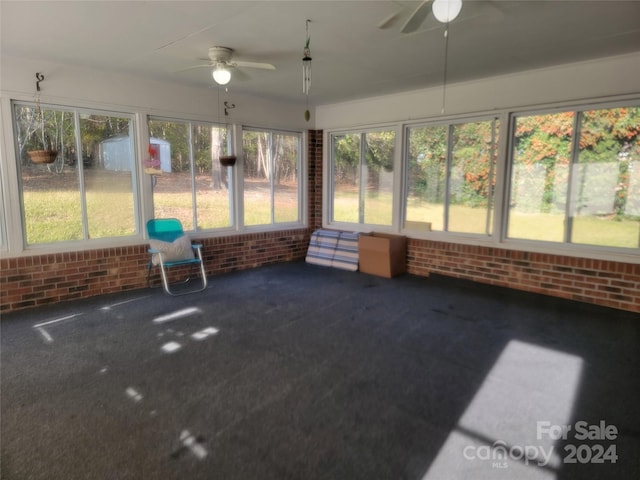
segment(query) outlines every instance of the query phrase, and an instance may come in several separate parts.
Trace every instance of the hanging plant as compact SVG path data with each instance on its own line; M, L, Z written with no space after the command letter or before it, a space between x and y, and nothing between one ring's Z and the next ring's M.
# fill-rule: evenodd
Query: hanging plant
M53 143L48 135L45 131L45 122L44 115L41 108L40 101L40 97L39 93L40 89L39 83L44 80L44 76L36 72L37 84L35 122L40 133L40 138L42 149L26 151L27 153L33 163L40 164L49 164L55 162L58 155L58 151L54 147Z
M58 151L54 148L49 136L45 132L44 119L41 111L39 105L37 106L39 111L37 114L40 118L41 144L43 148L26 152L32 161L37 164L46 164L53 163L56 159L58 155Z
M58 150L48 149L42 150L31 150L27 152L28 155L32 162L38 164L49 164L55 162L58 154Z
M236 156L232 154L226 155L219 155L219 162L223 167L227 167L234 166L236 162ZM234 109L236 105L227 101L224 101L224 112L225 118L229 116L229 110ZM220 112L220 108L219 87L218 90L218 112ZM225 132L228 131L228 125L225 119Z
M236 162L236 156L234 155L224 155L219 157L220 164L225 167L234 166Z
M55 162L58 155L58 151L54 147L49 135L45 131L45 126L44 115L41 109L39 101L37 101L36 110L36 121L37 129L40 133L40 143L43 148L34 150L27 151L27 153L32 162L38 164L49 164Z

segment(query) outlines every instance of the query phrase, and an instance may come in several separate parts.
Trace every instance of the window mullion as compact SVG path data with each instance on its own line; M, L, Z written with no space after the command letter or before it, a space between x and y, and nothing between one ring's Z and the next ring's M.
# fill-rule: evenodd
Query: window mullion
M297 198L298 204L298 216L297 221L306 223L308 221L308 217L306 213L308 210L308 201L305 200L306 195L303 195L303 192L309 192L308 183L305 181L307 169L306 167L308 160L306 162L305 160L307 153L304 153L303 145L308 143L307 136L304 134L298 137L297 146L297 184L303 187L298 189L298 194Z
M514 115L507 115L506 130L499 141L501 143L498 154L498 160L497 179L496 186L500 191L499 200L496 205L496 214L494 217L494 226L498 226L498 239L501 243L508 239L508 231L512 213L510 206L511 199L513 192L513 178L515 174L515 169L514 165L515 157L514 151L515 145L515 140L512 133L516 131L517 117Z
M231 216L235 226L235 230L239 230L244 229L245 225L244 200L244 184L245 166L244 162L237 162L232 174L233 182L233 192L230 193ZM243 154L243 142L244 130L243 125L232 125L232 132L233 136L232 140L234 147L233 151L239 156Z
M198 230L198 218L196 192L195 165L194 153L193 136L193 122L188 122L189 157L190 167L191 186L192 208L193 212L192 216L193 226L193 230L196 231Z
M275 183L274 179L275 175L275 144L273 140L273 132L269 132L267 153L269 157L268 161L270 172L270 205L271 203L270 214L271 224L275 224Z
M82 143L82 137L80 127L80 115L77 110L73 112L74 116L74 125L76 141L76 150L78 153L76 162L80 193L82 223L83 239L85 240L89 239L88 217L87 208L85 183L84 172L84 167Z
M497 118L493 118L491 130L491 142L490 151L488 187L487 192L488 196L487 201L487 208L486 217L485 232L489 237L491 234L491 230L492 218L491 213L494 202L494 190L493 186L494 180L495 160L496 152L496 128Z
M358 221L361 225L365 223L365 204L368 172L368 168L366 162L366 134L361 132L360 145L360 171L359 192Z
M229 206L229 215L231 226L237 229L238 225L236 214L237 209L234 200L234 194L237 190L236 176L235 171L240 167L236 166L236 168L228 169L227 186L227 191ZM226 136L226 141L227 151L229 155L233 155L236 152L242 151L242 149L237 149L234 144L236 139L235 130L232 124L230 129L226 124L223 131ZM222 128L218 125L220 129Z
M574 117L572 142L571 147L571 158L568 171L567 192L567 199L565 205L565 228L564 243L571 243L573 224L573 214L576 210L575 206L576 200L574 197L574 176L579 159L579 143L581 132L581 126L582 112L578 111Z
M446 156L445 187L443 211L443 231L449 231L449 214L450 186L452 162L453 134L453 125L448 125L447 136Z

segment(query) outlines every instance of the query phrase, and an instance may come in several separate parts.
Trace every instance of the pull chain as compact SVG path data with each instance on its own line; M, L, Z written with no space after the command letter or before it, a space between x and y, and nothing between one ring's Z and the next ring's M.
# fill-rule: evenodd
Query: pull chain
M449 27L449 23L447 23L445 29L444 35L445 39L445 50L444 61L443 84L443 88L442 103L441 114L445 114L446 92L447 81L448 59Z

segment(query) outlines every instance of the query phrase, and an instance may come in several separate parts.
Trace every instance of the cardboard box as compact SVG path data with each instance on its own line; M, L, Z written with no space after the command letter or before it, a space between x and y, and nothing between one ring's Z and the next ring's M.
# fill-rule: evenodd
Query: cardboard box
M369 234L361 234L358 241L359 253L359 270L364 273L390 278L403 273L406 271L406 237L403 236L374 232Z
M431 222L408 221L405 221L405 226L404 224L405 229L411 230L414 231L422 231L426 232L431 231Z

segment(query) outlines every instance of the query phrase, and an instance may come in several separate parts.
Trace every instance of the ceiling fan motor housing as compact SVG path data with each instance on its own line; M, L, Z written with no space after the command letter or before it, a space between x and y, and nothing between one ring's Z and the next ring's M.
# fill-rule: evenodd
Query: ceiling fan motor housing
M226 47L218 46L214 46L209 48L208 55L211 61L217 63L223 63L228 64L231 60L233 52L233 49Z

